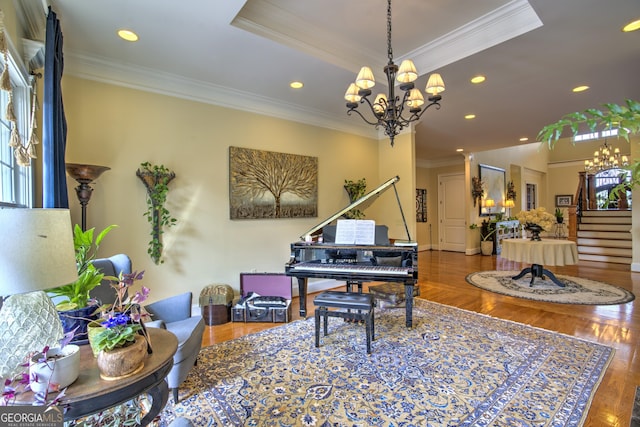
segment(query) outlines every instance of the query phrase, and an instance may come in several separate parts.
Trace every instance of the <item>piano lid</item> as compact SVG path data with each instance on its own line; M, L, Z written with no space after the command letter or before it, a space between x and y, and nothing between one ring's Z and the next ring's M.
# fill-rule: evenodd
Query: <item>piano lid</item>
M334 214L322 222L316 225L300 236L301 240L306 240L306 236L311 236L319 230L333 221L339 218L344 214L354 208L359 207L363 209L367 207L375 201L377 197L390 187L394 187L395 194L407 235L407 239L411 242L411 238L402 208L395 184L400 179L399 176L395 176L357 200L347 206Z

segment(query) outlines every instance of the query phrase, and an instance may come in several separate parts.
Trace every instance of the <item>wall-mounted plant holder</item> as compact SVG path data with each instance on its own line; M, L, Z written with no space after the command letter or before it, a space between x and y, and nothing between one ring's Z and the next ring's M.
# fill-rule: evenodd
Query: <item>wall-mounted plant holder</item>
M136 174L144 184L147 190L147 210L144 214L151 225L151 239L149 243L148 253L155 264L163 263L162 256L163 247L162 236L164 228L173 226L177 220L172 217L165 205L168 192L168 185L175 177L175 173L171 171L163 165L153 165L148 162L144 162L136 172Z

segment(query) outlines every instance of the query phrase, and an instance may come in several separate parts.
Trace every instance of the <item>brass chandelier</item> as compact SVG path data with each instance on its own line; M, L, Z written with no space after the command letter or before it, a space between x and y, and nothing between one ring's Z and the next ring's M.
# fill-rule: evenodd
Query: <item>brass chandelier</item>
M585 160L585 172L593 174L605 170L629 166L628 156L624 155L621 155L619 148L613 148L607 144L606 139L604 143L597 151L594 152L593 160Z
M388 63L384 68L384 72L387 77L388 95L381 93L377 94L372 104L369 97L372 93L371 88L376 84L371 68L363 66L358 74L355 83L350 84L345 94L346 105L348 109L347 114L356 113L367 123L378 128L382 126L386 135L390 138L391 147L394 145L394 137L412 122L419 120L424 112L433 105L439 110L441 97L440 93L446 89L440 74L436 73L430 75L425 90L428 95L429 104L423 107L425 100L420 90L415 87L413 82L418 78L418 73L413 62L409 59L402 61L399 68L393 61L393 55L391 41L392 30L391 13L391 0L388 0L387 17L387 45ZM372 119L368 119L357 109L359 105L366 102L372 114ZM404 93L401 98L395 94L395 79L400 83L399 87ZM404 114L406 107L409 111L407 118Z

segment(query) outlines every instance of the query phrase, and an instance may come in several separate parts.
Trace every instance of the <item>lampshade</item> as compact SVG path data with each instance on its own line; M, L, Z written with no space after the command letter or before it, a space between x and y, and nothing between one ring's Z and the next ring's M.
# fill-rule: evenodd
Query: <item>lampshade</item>
M355 83L351 83L347 90L345 94L345 100L350 103L355 103L359 102L361 98L358 94L359 89L357 85Z
M514 201L515 200L510 199L506 200L504 206L507 208L513 208L515 205Z
M411 60L403 60L399 68L398 74L397 74L396 78L398 82L403 83L413 82L417 79L418 75L416 68L414 64Z
M491 207L495 207L495 201L493 199L489 199L489 198L485 200L485 207L489 208Z
M2 239L0 252L0 378L11 377L19 373L26 356L32 351L40 351L46 346L54 347L63 334L62 326L57 312L51 300L42 290L70 283L78 279L70 215L69 211L64 209L0 209L0 235Z
M3 243L0 247L0 297L16 294L48 289L75 281L78 277L75 256L71 222L69 210L63 209L0 209L0 233Z
M361 68L361 69L356 79L356 85L363 89L369 89L375 85L375 79L372 72L371 68L365 66Z
M429 77L425 91L430 94L435 96L444 91L445 87L442 77L437 73L432 73Z
M421 107L424 103L424 98L419 90L414 88L410 90L410 94L408 100L407 99L407 104L411 109Z

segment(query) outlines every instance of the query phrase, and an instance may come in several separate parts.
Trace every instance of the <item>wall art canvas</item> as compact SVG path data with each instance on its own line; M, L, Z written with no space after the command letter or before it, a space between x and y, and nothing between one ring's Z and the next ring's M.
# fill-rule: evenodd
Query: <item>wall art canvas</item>
M427 222L427 210L426 206L427 200L427 193L426 189L416 189L416 222Z
M229 147L230 181L230 219L298 218L309 217L317 217L317 180L318 158L314 157L235 147Z

